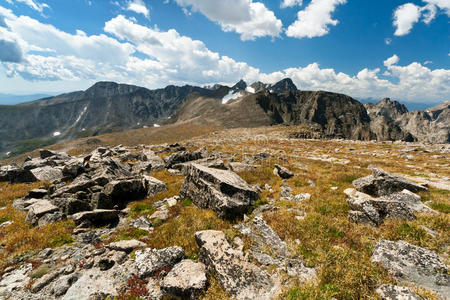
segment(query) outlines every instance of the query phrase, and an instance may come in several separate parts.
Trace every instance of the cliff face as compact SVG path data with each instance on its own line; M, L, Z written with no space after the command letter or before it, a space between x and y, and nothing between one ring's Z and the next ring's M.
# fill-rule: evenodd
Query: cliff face
M265 94L258 97L258 104L271 116L275 123L281 124L281 123L294 125L305 124L319 124L324 134L331 137L339 137L351 139L368 140L374 138L370 128L370 119L363 105L356 100L346 95L320 91L315 92L303 91L291 91L291 92L279 94Z
M389 99L385 99L376 104L366 104L365 106L371 118L371 129L376 135L378 140L392 140L419 141L429 143L450 143L450 102L447 102L433 108L423 111L417 111L409 112L404 106L397 102Z

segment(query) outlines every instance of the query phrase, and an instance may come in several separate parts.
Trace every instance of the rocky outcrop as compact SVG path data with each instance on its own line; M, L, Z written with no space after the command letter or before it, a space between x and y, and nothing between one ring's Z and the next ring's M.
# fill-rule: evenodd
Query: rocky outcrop
M275 282L270 276L255 265L245 260L242 252L233 249L228 242L223 232L209 230L207 231L200 231L195 234L196 241L199 246L199 260L203 263L213 272L217 275L220 283L226 291L238 299L271 299L277 294L277 287Z
M135 261L139 277L146 277L154 275L154 274L163 270L167 271L171 269L174 265L182 260L185 256L184 250L180 247L171 247L163 249L157 250L148 248L141 250L136 251L135 256Z
M410 288L393 285L385 284L377 288L376 292L380 297L383 300L402 300L400 299L409 300L422 300L423 298L419 296L413 291Z
M161 282L161 290L166 294L181 298L198 299L199 294L206 289L208 282L206 274L206 268L204 264L192 261L193 260L184 260L174 266Z
M218 216L227 219L233 219L242 218L243 214L247 213L251 208L254 202L260 198L255 188L246 183L243 179L233 172L224 170L209 168L196 164L191 164L188 170L187 175L180 192L181 198L190 198L194 204L201 208L207 209L211 209L216 212Z
M390 218L412 220L416 219L413 211L406 203L389 199L375 198L363 193L357 191L353 189L348 189L344 191L349 197L347 201L351 209L349 213L349 220L356 223L369 224L367 225L377 226L381 225L386 218Z
M275 164L274 167L275 167L273 171L274 175L276 175L282 178L283 179L288 179L294 176L294 173L289 170L281 165Z
M386 218L390 218L412 220L416 218L413 212L428 213L434 213L436 212L421 202L421 197L410 191L427 191L426 187L412 182L402 177L394 175L377 168L373 168L373 175L354 180L353 183L356 189L347 189L343 192L349 197L347 201L351 209L349 213L349 218L352 222L366 224L373 226L379 226Z
M371 129L376 135L378 140L401 140L410 142L415 141L419 141L429 143L450 143L450 126L448 121L450 118L450 101L435 107L422 111L417 111L409 112L405 106L396 101L391 101L388 97L376 104L369 103L364 105L371 119Z
M424 288L437 292L444 298L450 295L450 278L447 267L435 253L429 250L415 246L403 241L393 242L395 241L381 240L376 244L372 257L372 261L380 264L386 269L399 281L409 281Z
M428 189L422 185L416 184L404 178L389 173L381 169L377 168L372 168L372 175L366 177L360 178L356 180L352 183L358 191L365 193L372 196L379 197L377 196L389 195L396 192L400 192L406 189L412 192L428 191Z

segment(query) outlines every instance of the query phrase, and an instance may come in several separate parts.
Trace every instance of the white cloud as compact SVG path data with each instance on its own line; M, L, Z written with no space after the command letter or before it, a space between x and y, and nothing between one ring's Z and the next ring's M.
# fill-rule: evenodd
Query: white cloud
M402 5L397 8L394 13L394 23L393 23L396 28L394 35L399 36L405 35L409 33L413 27L414 24L418 22L421 15L421 8L411 3L406 4Z
M140 25L123 16L118 16L105 23L104 31L111 36L101 35L90 36L80 30L75 34L70 34L27 17L16 17L10 11L0 8L0 12L9 28L0 27L2 37L8 36L8 40L17 42L22 50L23 55L21 63L1 62L0 70L6 70L0 76L0 91L12 90L8 82L18 82L19 77L25 85L50 90L63 85L66 92L79 81L87 85L95 81L108 80L145 86L149 88L163 87L169 84L181 85L185 84L204 85L214 83L232 84L242 78L248 82L260 81L273 83L286 77L291 77L301 90L325 90L347 94L354 97L365 98L371 97L380 99L386 97L407 101L435 102L450 99L450 70L440 69L432 70L416 61L405 66L399 65L399 57L395 55L384 61L385 70L364 68L356 74L348 74L329 68L321 68L316 62L306 66L290 68L271 73L264 73L244 62L239 62L210 50L203 42L181 35L175 30L162 31ZM11 78L1 77L5 74ZM134 54L139 52L139 58Z
M33 9L41 13L42 13L45 8L50 8L48 7L50 6L45 3L38 3L37 1L31 0L14 0L14 1L23 3L27 5ZM13 0L6 0L8 3L12 4L13 2Z
M392 43L392 39L390 38L385 38L385 40L384 40L386 45L390 45Z
M128 1L126 9L130 11L133 11L139 14L143 14L146 18L149 18L149 14L150 12L143 0L132 0Z
M283 1L280 6L282 8L293 7L298 5L299 6L303 5L302 4L302 0L283 0Z
M384 61L384 66L388 67L388 68L393 65L397 64L399 62L399 58L395 53L393 56Z
M211 20L219 24L223 31L240 33L241 40L245 41L267 36L274 37L278 37L282 30L282 22L277 18L273 12L267 9L263 3L250 0L175 0L176 3L184 8L191 7L193 11L197 11L201 13Z
M286 32L287 36L291 37L300 38L309 37L307 38L319 37L328 34L329 30L329 26L336 26L340 21L332 19L331 15L339 4L345 4L348 0L312 0L310 4L305 9L298 12L297 20L289 26Z
M412 3L407 3L397 7L394 12L394 19L393 24L396 28L394 35L401 36L409 34L413 27L415 23L419 22L421 16L423 22L428 25L434 20L439 10L443 10L450 18L450 0L421 0L427 4L421 7Z

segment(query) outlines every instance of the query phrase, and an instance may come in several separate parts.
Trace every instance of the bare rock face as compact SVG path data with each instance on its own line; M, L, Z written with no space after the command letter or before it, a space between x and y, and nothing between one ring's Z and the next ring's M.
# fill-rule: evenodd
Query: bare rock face
M204 264L192 261L193 260L184 260L173 267L173 268L166 276L161 283L161 289L164 293L178 297L194 299L207 287L208 281L206 275L206 268Z
M257 191L234 172L210 168L196 164L192 164L188 170L187 175L180 192L180 197L191 199L194 204L203 209L211 209L216 212L219 217L226 219L235 219L240 218L249 211L254 202L259 198Z
M32 223L33 225L37 225L40 218L47 214L50 214L58 211L59 210L57 206L53 205L50 201L46 200L37 200L35 203L30 206L29 205L28 214L26 218L26 221Z
M354 181L353 180L353 184L358 191L365 193L369 195L377 197L403 191L405 189L414 192L427 191L428 189L421 185L412 182L404 178L389 173L381 169L377 168L373 168L373 174L366 177L360 178Z
M2 166L4 167L0 167L0 182L21 183L23 183L36 182L37 180L33 173L29 170L14 166Z
M185 256L184 250L180 247L170 247L158 250L154 249L147 248L142 250L136 251L135 257L135 261L138 272L138 274L141 278L154 275L154 274L163 270L172 268L175 264L181 261Z
M274 173L276 175L284 179L288 179L294 176L294 173L289 170L281 165L275 164Z
M147 196L147 189L142 180L138 179L128 179L126 180L115 180L108 183L104 188L104 192L112 201L116 205L120 208L124 208L128 202L130 202L134 200L143 199Z
M54 182L60 180L64 177L62 170L62 169L57 168L49 166L43 166L45 167L36 168L31 170L31 171L38 181L47 182Z
M372 261L379 263L393 275L398 280L412 282L417 285L436 292L443 296L444 298L450 295L450 278L447 267L440 259L437 254L432 251L419 247L415 246L403 241L393 242L395 241L380 240L375 247L372 257Z
M83 223L84 222L88 222L92 224L107 224L117 222L118 220L119 211L115 210L111 210L99 209L98 210L88 211L77 213L71 216L75 224L79 225Z
M198 232L194 235L200 248L199 253L199 260L207 266L210 270L216 274L222 287L237 299L271 299L276 296L276 292L279 288L269 274L259 268L255 265L246 261L242 252L232 248L228 242L224 233L220 231L207 230Z
M348 189L344 191L349 197L347 201L352 211L349 212L349 220L350 220L356 223L368 224L372 226L379 226L387 218L395 218L400 219L413 220L416 218L412 209L404 202L389 199L379 198L374 198L369 195L359 192L353 189Z
M422 300L423 298L419 296L410 289L406 287L403 287L394 285L384 284L379 287L376 291L376 292L380 297L383 300Z
M167 158L166 164L166 168L171 168L175 165L201 159L206 158L208 155L207 151L204 148L193 151L187 151L177 152L171 155Z

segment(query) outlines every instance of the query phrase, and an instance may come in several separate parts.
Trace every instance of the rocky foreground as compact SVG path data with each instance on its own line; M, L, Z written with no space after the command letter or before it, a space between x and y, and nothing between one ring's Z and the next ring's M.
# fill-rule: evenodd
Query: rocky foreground
M410 167L395 166L407 173L405 169L439 170L448 175L449 147L436 145L424 150L415 144L388 144L380 145L373 143L332 141L324 146L322 142L281 138L277 132L238 134L237 130L191 140L188 144L99 147L87 155L76 157L60 152L41 149L40 157L27 159L21 166L9 165L0 168L0 181L4 189L23 183L38 182L37 187L11 202L12 209L5 207L4 211L17 212L30 228L44 229L53 224L69 224L73 239L63 246L41 249L35 246L20 255L7 255L10 247L4 244L0 293L5 299L120 299L206 298L257 299L353 298L410 299L446 299L450 297L450 277L448 273L448 202L449 178L436 174L424 184L368 164L385 160L388 169L390 161L418 161ZM11 219L0 224L0 237L4 238L15 225ZM438 199L443 206L425 198L436 193L445 197ZM340 272L360 278L360 282L347 281ZM331 173L335 181L327 182L322 180ZM406 236L398 228L413 228ZM352 173L341 177L339 171ZM195 213L187 219L187 211ZM310 238L317 233L317 241ZM307 146L309 151L298 151Z

